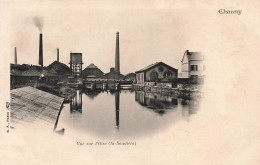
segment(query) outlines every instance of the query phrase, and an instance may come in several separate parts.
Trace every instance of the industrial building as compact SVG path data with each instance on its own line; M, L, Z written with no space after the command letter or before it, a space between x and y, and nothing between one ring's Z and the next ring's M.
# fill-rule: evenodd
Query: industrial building
M105 74L106 75L104 75L106 79L112 79L119 80L124 78L124 76L118 72L114 70L116 69L112 67L111 69L110 67L110 72Z
M162 62L157 62L155 63L150 65L142 69L135 72L136 74L136 78L137 84L141 84L145 82L156 82L160 81L164 79L174 78L178 78L177 77L178 70Z
M81 77L82 75L82 63L83 65L82 58L82 53L72 53L71 51L70 56L70 68L71 76L76 77Z
M55 61L48 66L46 67L50 70L53 71L58 75L60 76L63 75L65 76L66 75L68 76L70 73L70 69L66 64L56 61Z
M93 79L100 78L104 78L104 74L103 71L100 70L97 66L92 63L90 65L85 68L82 72L83 78L86 79Z
M124 80L131 81L135 82L136 80L136 78L135 73L129 73L124 76Z
M11 64L10 71L11 78L10 81L11 85L11 89L19 87L22 87L30 85L35 85L38 83L43 82L49 84L54 84L58 81L57 74L56 72L45 67L38 66L32 65L25 65L27 64L19 65Z

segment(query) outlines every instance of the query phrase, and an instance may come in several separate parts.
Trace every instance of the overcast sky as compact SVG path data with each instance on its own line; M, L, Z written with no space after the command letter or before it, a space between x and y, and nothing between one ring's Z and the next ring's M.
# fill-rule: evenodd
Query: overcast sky
M100 1L57 2L39 1L40 2L29 3L21 2L16 4L15 10L12 11L10 23L11 31L10 35L11 63L14 63L13 49L17 46L18 60L18 64L38 64L39 40L39 31L33 21L35 17L41 18L42 22L44 67L56 60L56 48L59 47L60 51L60 61L68 65L70 51L83 53L83 69L91 63L95 64L104 72L108 72L110 67L114 67L115 63L115 52L116 32L120 32L120 59L121 73L125 74L136 71L155 62L162 61L175 68L179 69L181 64L181 59L185 50L196 51L203 52L204 43L199 41L203 41L205 24L206 19L202 18L207 10L198 8L193 9L192 3L172 6L168 3L156 2L146 4L141 2L138 6L136 3L120 3L120 1L111 1L107 3Z

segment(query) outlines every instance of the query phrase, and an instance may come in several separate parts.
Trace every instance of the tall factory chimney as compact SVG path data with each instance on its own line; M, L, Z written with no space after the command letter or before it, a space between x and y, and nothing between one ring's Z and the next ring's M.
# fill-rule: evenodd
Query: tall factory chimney
M57 48L57 62L59 62L59 48Z
M17 65L17 51L15 46L14 50L15 58L15 65Z
M43 68L43 48L42 37L42 33L40 33L39 46L39 66L40 64Z
M119 50L119 32L117 32L116 35L116 44L115 59L115 71L119 73L120 73L120 60L119 53L120 55Z

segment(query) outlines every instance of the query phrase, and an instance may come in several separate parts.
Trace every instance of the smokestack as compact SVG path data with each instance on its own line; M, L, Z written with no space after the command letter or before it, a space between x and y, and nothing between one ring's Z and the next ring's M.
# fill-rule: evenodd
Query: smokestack
M59 62L59 48L57 48L57 62Z
M40 33L39 46L39 66L40 64L43 68L43 48L42 37L42 33Z
M14 50L15 58L15 65L17 65L17 51L15 46Z
M119 49L119 32L117 32L116 35L116 45L115 60L115 71L119 73L120 73L120 64Z
M72 52L70 52L70 72L72 76Z

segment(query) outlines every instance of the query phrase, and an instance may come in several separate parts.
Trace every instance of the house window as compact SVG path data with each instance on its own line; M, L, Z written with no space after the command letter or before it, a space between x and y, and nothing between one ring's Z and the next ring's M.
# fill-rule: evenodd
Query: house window
M191 65L191 66L190 70L193 71L198 71L198 66L196 65Z
M207 66L203 65L203 69L205 72L206 67Z

